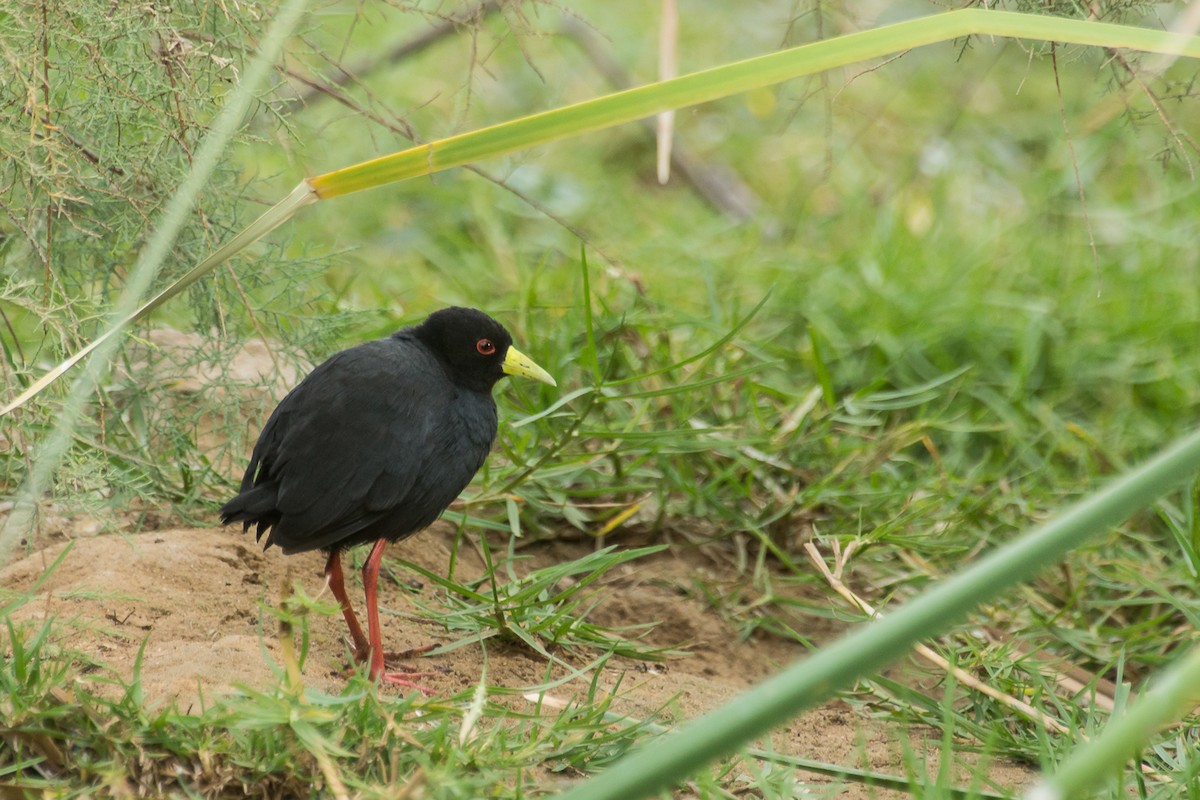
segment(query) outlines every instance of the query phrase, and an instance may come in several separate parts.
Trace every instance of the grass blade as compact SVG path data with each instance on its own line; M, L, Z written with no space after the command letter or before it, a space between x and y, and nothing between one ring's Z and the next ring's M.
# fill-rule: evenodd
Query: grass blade
M1192 711L1200 699L1200 647L1193 647L1187 655L1159 677L1154 686L1135 702L1125 714L1111 721L1100 736L1081 746L1069 757L1055 774L1029 791L1026 796L1028 800L1065 800L1078 797L1093 796L1091 791L1099 782L1115 777L1120 769L1141 750L1162 726L1175 721Z
M1200 37L1092 21L978 9L962 9L876 28L765 55L620 92L418 146L312 178L310 182L322 200L471 163L644 118L665 111L700 104L812 74L930 44L973 35L1009 37L1143 51L1200 58Z
M1200 470L1200 432L1191 433L1154 458L1064 511L1061 515L994 552L893 612L888 618L861 627L807 659L803 659L728 704L623 759L619 768L610 770L562 795L567 800L632 800L667 789L713 759L732 752L747 741L762 734L907 652L919 640L937 635L964 617L970 609L997 596L1000 592L1034 575L1092 536L1112 526Z

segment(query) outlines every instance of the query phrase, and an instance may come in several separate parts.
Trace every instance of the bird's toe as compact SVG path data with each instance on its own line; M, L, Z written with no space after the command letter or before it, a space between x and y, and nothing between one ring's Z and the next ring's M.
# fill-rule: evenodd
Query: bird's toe
M410 648L401 651L385 651L384 656L387 661L395 661L407 659L432 651L439 646L435 643L432 643Z
M426 695L432 695L434 691L429 688L414 681L414 679L435 676L439 674L435 672L385 672L380 675L378 679L381 683L399 686L414 689Z

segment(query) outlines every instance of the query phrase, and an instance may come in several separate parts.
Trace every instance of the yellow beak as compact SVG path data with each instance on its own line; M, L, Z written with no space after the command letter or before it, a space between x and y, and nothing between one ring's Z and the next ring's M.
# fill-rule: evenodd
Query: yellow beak
M503 361L502 368L505 374L530 378L554 386L558 386L548 372L514 347L510 345Z

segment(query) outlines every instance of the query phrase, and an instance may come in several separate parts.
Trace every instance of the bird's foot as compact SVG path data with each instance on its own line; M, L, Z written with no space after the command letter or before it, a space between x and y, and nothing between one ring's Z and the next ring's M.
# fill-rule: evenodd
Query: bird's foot
M385 666L389 661L394 665L399 661L436 649L437 644L428 644L393 653L375 653L375 658L371 659L370 678L382 684L389 684L414 689L428 695L432 695L432 690L414 680L448 674L451 671L447 668L436 667L431 671L418 671L413 667L400 663L401 671L385 671Z

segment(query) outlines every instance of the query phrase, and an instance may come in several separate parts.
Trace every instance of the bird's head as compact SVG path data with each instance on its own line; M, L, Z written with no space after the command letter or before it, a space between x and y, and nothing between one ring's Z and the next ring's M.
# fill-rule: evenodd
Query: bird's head
M433 313L420 325L413 330L417 338L424 342L447 367L458 384L475 391L489 391L504 375L516 375L530 378L555 386L555 381L546 371L512 345L512 337L500 323L478 309L459 307L449 307Z

